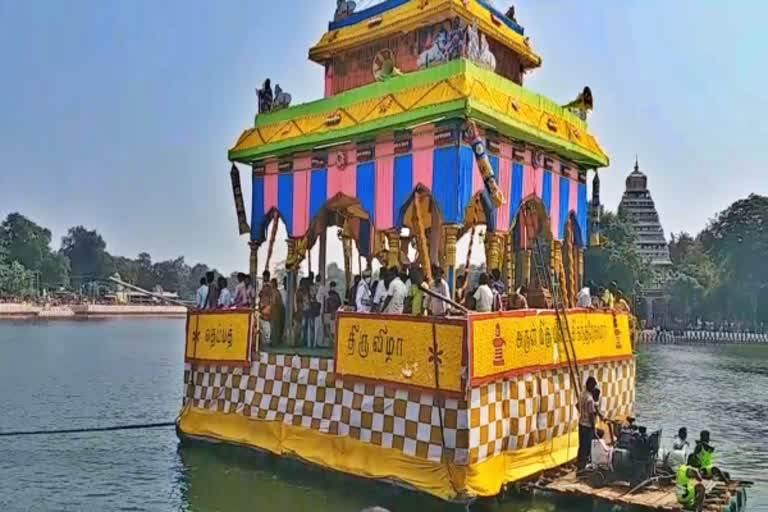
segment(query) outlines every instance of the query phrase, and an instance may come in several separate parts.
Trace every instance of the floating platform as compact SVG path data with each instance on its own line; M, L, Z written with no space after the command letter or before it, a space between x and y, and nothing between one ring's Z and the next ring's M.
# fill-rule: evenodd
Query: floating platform
M630 487L628 482L614 482L600 488L592 487L587 479L578 477L574 466L567 466L541 474L538 479L524 486L535 492L541 492L564 496L575 496L591 498L615 505L640 508L647 510L670 512L686 511L677 501L673 479L663 480L634 491ZM746 489L751 486L751 482L732 480L728 485L721 481L707 480L703 482L706 489L706 499L702 510L710 512L740 512L746 510L747 496Z

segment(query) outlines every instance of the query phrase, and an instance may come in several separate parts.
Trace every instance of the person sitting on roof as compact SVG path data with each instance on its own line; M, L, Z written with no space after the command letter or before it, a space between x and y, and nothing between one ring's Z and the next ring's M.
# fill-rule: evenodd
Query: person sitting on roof
M689 460L689 464L699 469L703 477L709 479L716 477L727 483L730 481L729 474L715 466L715 459L714 455L715 449L710 443L710 432L704 429L700 434L700 438L696 442L696 446Z

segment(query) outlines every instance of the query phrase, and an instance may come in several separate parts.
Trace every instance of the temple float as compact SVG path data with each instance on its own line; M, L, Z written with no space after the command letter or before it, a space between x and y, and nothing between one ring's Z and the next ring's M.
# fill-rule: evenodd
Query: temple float
M250 234L250 273L260 276L259 249L267 244L271 255L276 222L283 221L287 232L287 296L285 344L278 349L259 342L257 313L249 311L195 312L188 314L184 403L177 426L182 438L246 446L366 479L390 482L455 502L497 495L508 485L573 460L577 454L577 387L590 375L600 382L603 414L616 419L630 415L634 405L635 365L627 315L574 309L574 298L583 281L583 255L588 235L587 172L607 165L609 160L587 128L586 114L593 104L589 88L565 108L523 87L524 75L542 63L512 11L502 14L484 0L389 0L356 13L353 3L340 1L334 20L308 56L325 68L325 99L290 107L291 96L267 81L259 91L259 112L252 127L244 131L229 152L240 232ZM340 228L349 283L352 247L366 265L401 266L415 250L428 273L429 261L443 268L452 292L457 283L457 239L483 226L486 269L500 271L509 288L528 283L530 310L487 313L460 312L448 317L338 313L333 350L301 350L294 308L298 269L312 247L319 243L321 274L324 267L325 233L330 225ZM237 164L251 169L252 205L247 219ZM551 309L558 296L539 270L535 255L544 255L546 274L559 283L567 310Z

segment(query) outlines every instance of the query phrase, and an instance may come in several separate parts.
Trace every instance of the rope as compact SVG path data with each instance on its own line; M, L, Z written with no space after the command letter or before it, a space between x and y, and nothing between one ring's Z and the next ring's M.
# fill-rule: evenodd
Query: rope
M98 432L148 429L174 427L177 424L174 422L163 422L159 423L152 423L142 424L124 425L105 427L94 427L69 429L47 430L19 431L10 431L4 432L0 431L0 437L12 437L38 435L49 435L64 434Z
M432 355L435 383L435 397L437 400L442 452L441 459L445 461L445 465L449 478L449 482L456 496L459 497L460 491L456 486L452 469L451 462L447 456L447 450L445 440L445 430L443 417L444 413L444 400L440 386L439 375L439 355L436 331L436 324L433 320L432 325Z

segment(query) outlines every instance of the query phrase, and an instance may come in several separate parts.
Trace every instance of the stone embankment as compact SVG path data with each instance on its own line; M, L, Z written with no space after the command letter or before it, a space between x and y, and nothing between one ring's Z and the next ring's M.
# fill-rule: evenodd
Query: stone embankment
M31 304L24 304L2 303L0 307L0 319L28 318L65 319L101 317L142 316L175 317L182 317L186 315L186 308L179 306L157 305L108 305L92 304L76 305L42 306Z
M636 333L636 342L646 344L695 344L699 345L710 344L757 344L768 343L768 333L738 332L712 331L698 330L685 330L681 331L644 331Z

